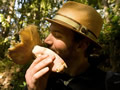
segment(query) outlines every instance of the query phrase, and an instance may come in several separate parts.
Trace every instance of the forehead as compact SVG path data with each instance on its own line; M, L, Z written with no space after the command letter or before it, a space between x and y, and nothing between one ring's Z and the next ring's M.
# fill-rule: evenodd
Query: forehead
M70 29L58 24L54 23L52 23L50 27L50 30L51 32L56 31L63 33L67 33L68 35L68 33L72 35L75 33Z

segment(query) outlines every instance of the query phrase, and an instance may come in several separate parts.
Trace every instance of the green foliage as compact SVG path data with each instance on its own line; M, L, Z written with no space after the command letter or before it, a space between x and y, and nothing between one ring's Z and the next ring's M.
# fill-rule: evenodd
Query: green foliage
M29 64L21 66L18 66L16 69L19 67L21 69L19 71L14 73L13 75L13 79L11 81L11 85L13 86L13 90L24 90L25 86L26 86L25 77L25 73L27 69L29 66Z
M0 78L0 82L1 82L1 80L4 82L0 83L0 85L1 86L0 89L3 90L8 90L9 87L9 90L24 90L25 84L26 86L25 77L25 73L30 64L24 65L18 65L11 61L7 58L5 60L4 58L1 62L0 60L0 76L2 76L2 78ZM4 85L3 87L3 83L9 84L7 85L9 86ZM2 75L3 73L4 75L5 76ZM8 78L7 80L5 79Z
M4 28L7 27L9 27L9 23L8 23L3 14L0 14L0 22Z
M100 42L103 46L103 53L109 56L109 60L111 67L112 65L112 70L118 72L120 71L120 60L119 62L120 54L120 46L119 48L120 44L119 40L120 36L120 11L118 6L116 9L116 6L112 6L112 7L110 6L114 4L112 2L110 5L109 3L109 8L106 9L106 11L108 14L108 15L104 20L104 25L103 30L100 35L100 39L99 40Z
M9 48L10 44L9 40L6 38L5 39L1 37L0 38L0 60L4 58L5 58L6 53L8 48Z

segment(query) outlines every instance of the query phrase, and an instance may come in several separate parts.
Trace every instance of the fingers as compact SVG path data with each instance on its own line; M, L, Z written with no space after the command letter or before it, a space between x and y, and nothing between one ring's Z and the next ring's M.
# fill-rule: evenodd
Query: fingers
M40 60L40 62L35 65L32 69L33 69L31 73L33 73L33 74L43 69L44 68L49 66L54 60L54 58L49 56L50 57L45 58L44 60ZM38 59L38 61L39 61L39 60ZM42 73L41 72L41 74L42 74Z
M49 71L49 67L46 67L42 69L33 75L32 80L34 84L37 80L37 78L38 80L40 76L41 77Z
M50 70L49 66L51 65L49 64L52 64L55 58L55 56L42 55L42 56L36 58L31 65L27 71L25 77L28 85L30 86L30 85L34 86L37 81L41 78L43 78L44 75L48 73L47 72L51 71Z
M38 57L33 61L33 62L29 68L30 70L32 68L39 63L39 62L48 57L48 55L42 55Z

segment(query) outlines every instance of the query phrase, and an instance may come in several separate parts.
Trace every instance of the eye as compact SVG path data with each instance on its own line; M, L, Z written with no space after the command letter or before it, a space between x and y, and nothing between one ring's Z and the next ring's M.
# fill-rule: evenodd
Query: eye
M62 34L58 32L54 32L52 33L54 37L59 39L62 38Z

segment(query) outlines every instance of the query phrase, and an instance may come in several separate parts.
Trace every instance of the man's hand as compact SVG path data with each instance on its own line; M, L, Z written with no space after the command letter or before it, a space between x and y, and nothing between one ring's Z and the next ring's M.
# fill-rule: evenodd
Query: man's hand
M37 57L33 62L27 71L25 76L27 84L28 90L45 90L49 74L50 74L50 70L49 65L52 64L55 58L54 56L44 55Z

